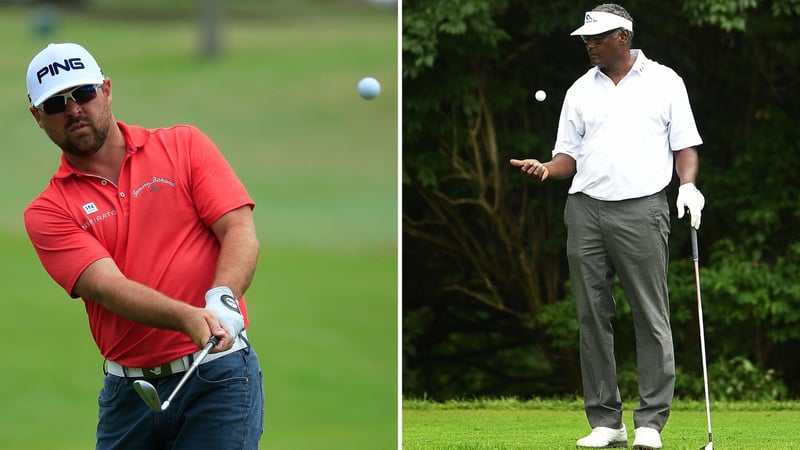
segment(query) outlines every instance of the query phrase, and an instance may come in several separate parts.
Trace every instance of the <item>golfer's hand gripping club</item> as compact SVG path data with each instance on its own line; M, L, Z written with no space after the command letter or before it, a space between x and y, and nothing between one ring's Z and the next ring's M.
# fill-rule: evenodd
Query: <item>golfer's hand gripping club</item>
M221 286L210 289L205 295L206 308L214 312L223 326L228 332L231 340L236 339L244 327L244 319L239 308L238 302L231 289L225 286Z
M677 204L678 218L681 219L684 215L687 207L691 216L691 226L696 229L699 229L701 221L701 212L705 204L705 199L701 192L696 187L693 182L680 185L677 198Z

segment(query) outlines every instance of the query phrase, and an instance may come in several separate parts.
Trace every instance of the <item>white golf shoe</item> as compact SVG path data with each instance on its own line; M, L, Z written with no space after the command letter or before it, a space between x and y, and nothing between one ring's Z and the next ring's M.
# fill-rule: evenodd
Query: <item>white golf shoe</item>
M633 445L633 449L649 450L662 448L662 443L659 431L652 428L644 427L635 428L635 439Z
M589 435L580 439L576 443L577 447L588 448L627 448L627 433L624 423L621 429L614 429L606 427L595 427Z

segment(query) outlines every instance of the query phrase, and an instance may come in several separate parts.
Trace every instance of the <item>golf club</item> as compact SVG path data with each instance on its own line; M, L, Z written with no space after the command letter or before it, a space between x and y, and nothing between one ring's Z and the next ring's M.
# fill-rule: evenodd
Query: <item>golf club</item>
M706 353L704 333L703 312L702 307L700 281L697 233L696 229L690 226L696 286L698 314L700 337L703 375L708 431L708 444L700 449L713 450L712 431L709 390Z
M167 409L175 396L198 366L201 364L210 351L219 341L219 337L212 336L206 345L183 376L168 398L161 404L156 388L150 383L144 380L138 380L134 381L134 388L146 404L155 412L161 412Z

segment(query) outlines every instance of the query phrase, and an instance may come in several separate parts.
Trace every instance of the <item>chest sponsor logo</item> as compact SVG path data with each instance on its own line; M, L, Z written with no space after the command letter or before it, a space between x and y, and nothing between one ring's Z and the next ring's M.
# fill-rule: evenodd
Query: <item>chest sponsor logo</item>
M154 175L151 179L143 183L132 191L133 198L136 198L144 192L152 192L159 191L166 186L174 188L177 184L175 182L166 178L155 176Z
M82 207L85 213L87 214L91 214L96 212L100 210L97 207L93 202L85 203Z
M114 217L118 214L116 210L110 210L100 214L96 214L87 218L87 219L81 226L82 230L86 230L94 224L109 218ZM97 211L96 206L94 211ZM84 211L86 207L84 204Z

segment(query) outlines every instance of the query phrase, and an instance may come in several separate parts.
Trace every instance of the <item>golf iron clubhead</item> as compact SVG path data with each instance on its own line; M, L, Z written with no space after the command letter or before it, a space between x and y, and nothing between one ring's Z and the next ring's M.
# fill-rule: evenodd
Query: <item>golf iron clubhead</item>
M700 450L713 450L713 443L709 442L706 446L701 447Z
M157 413L162 411L161 403L157 391L153 385L144 380L136 380L133 384L135 390L149 408Z
M219 337L212 336L204 348L183 376L168 398L162 404L157 391L152 384L144 380L138 380L134 381L134 388L139 395L148 407L155 412L162 412L168 408L172 400L195 370L201 364L208 354L211 349L219 342Z

